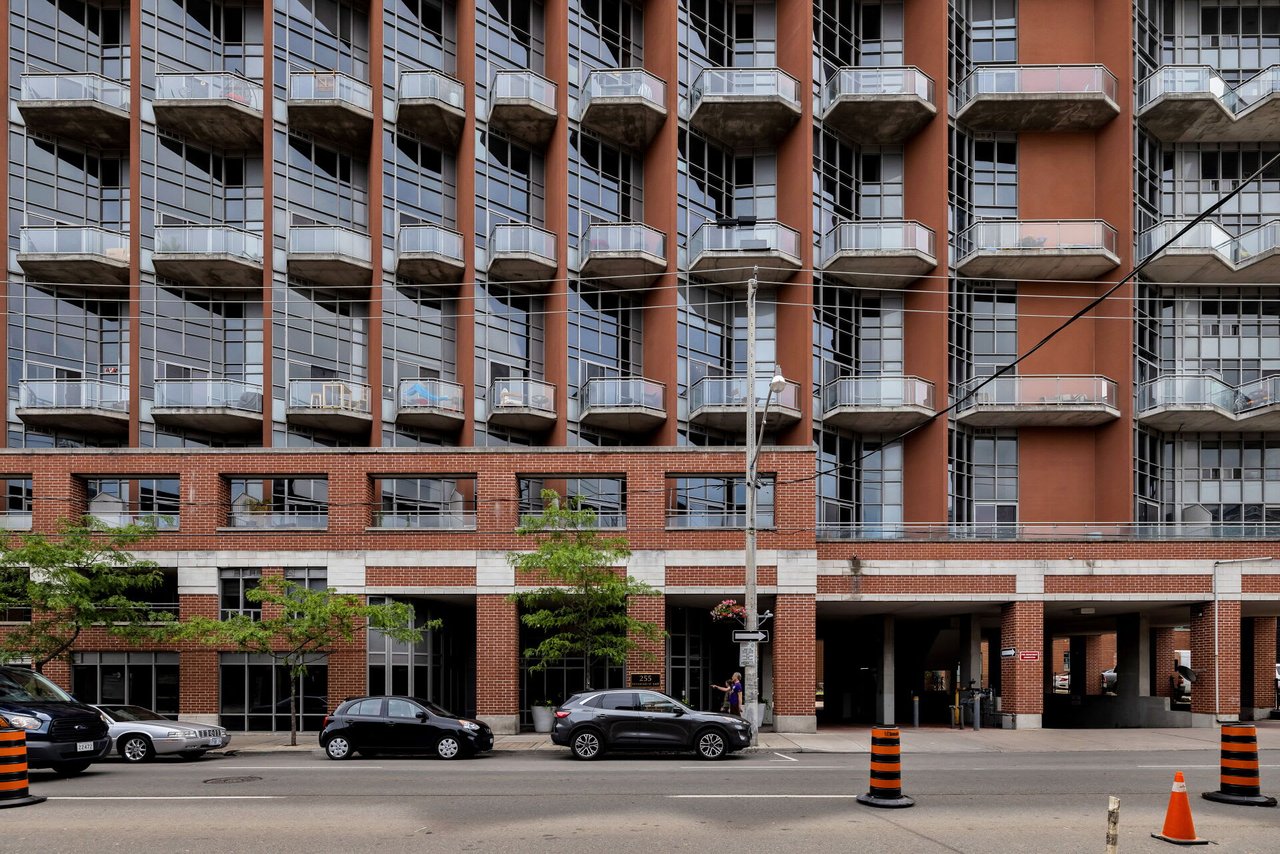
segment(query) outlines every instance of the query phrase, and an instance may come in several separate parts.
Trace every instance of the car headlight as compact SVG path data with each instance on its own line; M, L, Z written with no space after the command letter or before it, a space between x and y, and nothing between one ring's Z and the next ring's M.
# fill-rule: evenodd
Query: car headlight
M43 722L38 718L32 716L17 714L7 714L6 717L10 726L26 730L37 730L41 728Z
M469 731L480 731L480 725L474 722L463 720L458 720L458 723L465 729Z
M183 733L179 731L166 731L166 738L179 738L183 736Z
M100 718L103 722L109 726L114 722L103 712L99 711L98 713Z

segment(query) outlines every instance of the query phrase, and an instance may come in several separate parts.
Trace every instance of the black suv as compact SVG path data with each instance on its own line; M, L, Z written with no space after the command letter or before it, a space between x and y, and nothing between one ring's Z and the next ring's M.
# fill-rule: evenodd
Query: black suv
M28 763L31 768L49 768L61 776L71 776L83 772L93 762L108 754L111 746L107 724L99 712L77 701L49 680L29 669L0 665L0 719L10 726L25 730Z
M346 699L332 714L325 717L319 741L330 760L350 759L352 752L367 756L383 753L433 753L444 760L491 750L493 746L493 735L489 726L479 721L458 717L427 700L401 696L375 696Z
M586 760L599 758L606 750L621 749L666 750L693 750L703 759L719 759L748 746L751 740L751 726L743 717L721 713L696 711L659 692L647 690L606 690L576 694L556 710L551 740L556 744L569 747L576 758Z

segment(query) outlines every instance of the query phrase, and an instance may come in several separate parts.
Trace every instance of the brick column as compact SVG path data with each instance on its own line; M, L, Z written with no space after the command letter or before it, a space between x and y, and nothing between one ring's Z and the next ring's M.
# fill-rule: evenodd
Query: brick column
M1115 665L1115 652L1114 635L1105 635L1091 635L1087 637L1085 648L1085 693L1092 696L1102 694L1101 673Z
M183 719L199 723L218 724L220 708L220 680L219 655L217 651L202 647L197 649L181 650L179 660L180 679L179 686L179 712Z
M783 594L779 593L774 606L775 619L772 625L774 726L777 732L816 732L815 697L815 663L816 641L815 613L816 599L814 594Z
M658 684L649 686L666 693L667 688L666 683L667 649L665 637L666 627L666 607L664 594L654 596L633 596L628 599L627 606L628 614L631 618L655 624L664 635L655 640L638 639L638 646L628 654L626 669L629 685L632 674L657 674Z
M1174 643L1175 630L1171 628L1156 628L1154 632L1155 681L1153 685L1153 696L1172 697L1172 675L1175 662Z
M1044 664L1040 661L1021 661L1020 654L1029 651L1040 651L1044 640L1043 621L1043 601L1018 601L1003 605L1001 615L1001 648L1015 648L1019 655L1001 658L1001 711L1015 715L1015 723L1018 728L1038 729L1042 726L1044 682Z
M477 717L490 725L496 734L510 734L519 731L519 631L516 605L500 594L479 594L476 598L476 697Z
M1197 725L1214 726L1215 703L1219 703L1218 712L1221 720L1238 720L1240 715L1241 629L1241 603L1237 600L1222 600L1217 604L1219 629L1217 662L1215 666L1214 644L1215 605L1211 602L1192 608L1191 643L1193 665L1199 674L1192 692L1193 721ZM1215 684L1221 679L1220 690Z
M1250 620L1252 624L1252 639L1251 650L1252 666L1250 670L1252 678L1251 710L1253 720L1263 720L1268 718L1277 701L1275 663L1279 658L1277 652L1277 617L1257 617Z

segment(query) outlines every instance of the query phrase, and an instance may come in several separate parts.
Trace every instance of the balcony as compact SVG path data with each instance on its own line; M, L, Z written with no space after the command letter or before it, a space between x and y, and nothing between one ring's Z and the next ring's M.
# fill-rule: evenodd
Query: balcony
M690 90L690 127L733 148L761 148L776 145L798 122L802 114L798 81L778 68L709 68L701 71Z
M977 222L964 231L957 240L957 272L964 276L980 278L1069 280L1074 281L1092 280L1109 272L1119 265L1116 230L1102 220L1007 220Z
M190 429L219 433L253 433L261 430L263 421L263 399L261 386L237 380L217 379L200 379L188 380L156 379L154 385L154 401L151 412L152 419L157 423Z
M458 384L438 379L422 378L402 380L398 388L396 424L438 431L455 431L463 424L465 417L463 388Z
M666 421L665 386L661 383L638 377L591 378L582 386L580 399L581 405L580 424L630 433L647 433Z
M976 427L1092 427L1119 419L1116 384L1110 379L1099 376L1047 376L997 376L958 404L954 416L956 422ZM976 378L958 389L957 398L964 398L968 390L982 383L982 378Z
M222 225L202 226L156 226L152 265L158 275L195 285L212 288L253 288L262 286L264 253L261 235Z
M1280 100L1275 97L1280 91L1280 67L1271 66L1232 89L1216 70L1209 66L1171 65L1162 67L1139 85L1136 115L1152 135L1165 142L1225 142L1271 140L1280 138Z
M290 129L300 131L347 148L364 149L370 145L374 114L374 98L370 85L341 73L291 70L288 79L288 121Z
M1166 432L1259 432L1280 430L1280 377L1272 376L1236 387L1228 385L1219 378L1206 375L1181 374L1161 377L1139 387L1137 420L1150 428Z
M641 223L590 224L581 242L582 259L579 274L581 278L613 280L605 283L624 288L648 286L666 271L666 234Z
M455 151L460 140L466 119L465 88L461 82L436 71L405 71L400 74L397 88L396 123L399 128L409 131L435 147L445 151Z
M128 235L92 226L61 226L24 226L20 232L20 247L16 260L29 280L36 281L80 284L87 289L128 289L130 269Z
M456 284L462 281L465 271L463 238L460 234L436 225L422 223L401 226L397 232L395 266L397 277L412 282L426 284Z
M488 119L490 128L527 145L537 148L543 148L551 138L559 118L556 104L557 90L556 84L533 72L526 71L497 71L494 76Z
M8 512L0 512L0 531L31 531L33 526L33 516L31 512L21 512L12 511ZM4 609L0 607L0 622L14 621L4 615Z
M512 282L516 281L536 283L542 285L555 278L558 268L555 235L538 227L526 224L509 223L494 226L489 239L487 272L490 279L497 281Z
M915 67L840 68L830 76L822 91L823 123L830 129L856 144L899 144L912 137L933 118L937 111L934 101L934 81Z
M823 390L823 425L864 433L894 433L913 428L930 419L935 413L933 383L911 376L869 376L865 377L843 377L828 383Z
M707 427L744 434L746 429L746 406L748 386L746 376L730 377L702 377L689 389L689 422ZM776 429L794 424L801 419L799 385L789 380L781 394L769 395L770 377L756 377L756 426L766 423L767 429ZM764 411L766 398L768 402L767 423Z
M221 149L241 150L260 148L263 132L263 92L261 84L230 72L205 73L156 73L153 107L156 124L188 138L200 141Z
M373 527L380 530L423 530L427 531L448 530L475 530L477 517L473 506L470 510L455 510L447 508L433 509L421 509L413 511L381 511L375 515Z
M871 285L886 289L903 288L937 266L934 231L917 222L841 221L824 237L821 267L825 273L854 284Z
M753 268L759 268L758 277L766 281L785 281L801 268L799 232L775 221L744 224L729 220L702 223L690 239L688 247L689 271L713 282L728 282L745 284L752 274Z
M613 70L596 70L588 73L580 98L580 121L582 126L604 139L635 152L643 152L667 119L665 82L640 68Z
M228 527L235 529L278 531L311 530L325 530L328 526L328 516L327 509L312 509L278 510L267 504L256 504L246 507L234 506L228 516ZM226 619L227 615L242 612L222 610L222 619ZM243 612L252 615L260 611L247 610Z
M289 275L318 283L337 286L358 285L366 286L370 284L373 267L371 260L371 242L369 236L338 226L309 225L305 226L292 226L289 231L287 245L287 266Z
M493 380L489 389L488 424L531 432L538 432L548 430L555 425L557 418L555 399L555 386L536 380L513 378Z
M976 131L1038 132L1097 130L1120 114L1117 99L1118 82L1114 76L1102 65L1082 65L1006 66L977 67L962 83L957 96L956 121Z
M21 78L21 92L17 107L25 124L31 129L53 136L62 137L103 149L126 149L129 145L130 94L128 85L91 73L24 73Z
M368 431L373 421L371 409L371 395L369 386L358 382L336 379L289 380L286 419L290 424L334 433L359 433Z
M15 415L28 426L56 430L67 430L79 433L121 435L127 433L129 424L128 388L120 384L81 379L77 380L26 380L19 383L19 402Z
M1149 280L1172 284L1218 284L1237 285L1274 283L1280 280L1280 220L1273 220L1238 236L1231 235L1214 222L1207 220L1199 223L1148 262L1141 272ZM1142 257L1149 256L1170 240L1186 225L1187 221L1167 221L1142 234L1139 239L1139 252Z

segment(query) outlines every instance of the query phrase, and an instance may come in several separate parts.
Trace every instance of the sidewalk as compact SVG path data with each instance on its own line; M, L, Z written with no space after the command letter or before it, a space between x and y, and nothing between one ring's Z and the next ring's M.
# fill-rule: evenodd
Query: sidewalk
M1216 749L1221 745L1217 728L1125 729L1071 729L1013 730L985 729L981 731L905 727L900 729L903 753L941 754L950 753L987 753L1172 751ZM785 753L869 753L871 731L866 727L828 728L812 734L763 732L760 736L758 750ZM320 752L315 732L298 733L298 746L290 747L288 733L233 733L228 753ZM564 751L545 735L528 733L495 737L495 751ZM1256 721L1259 750L1280 750L1280 721Z

